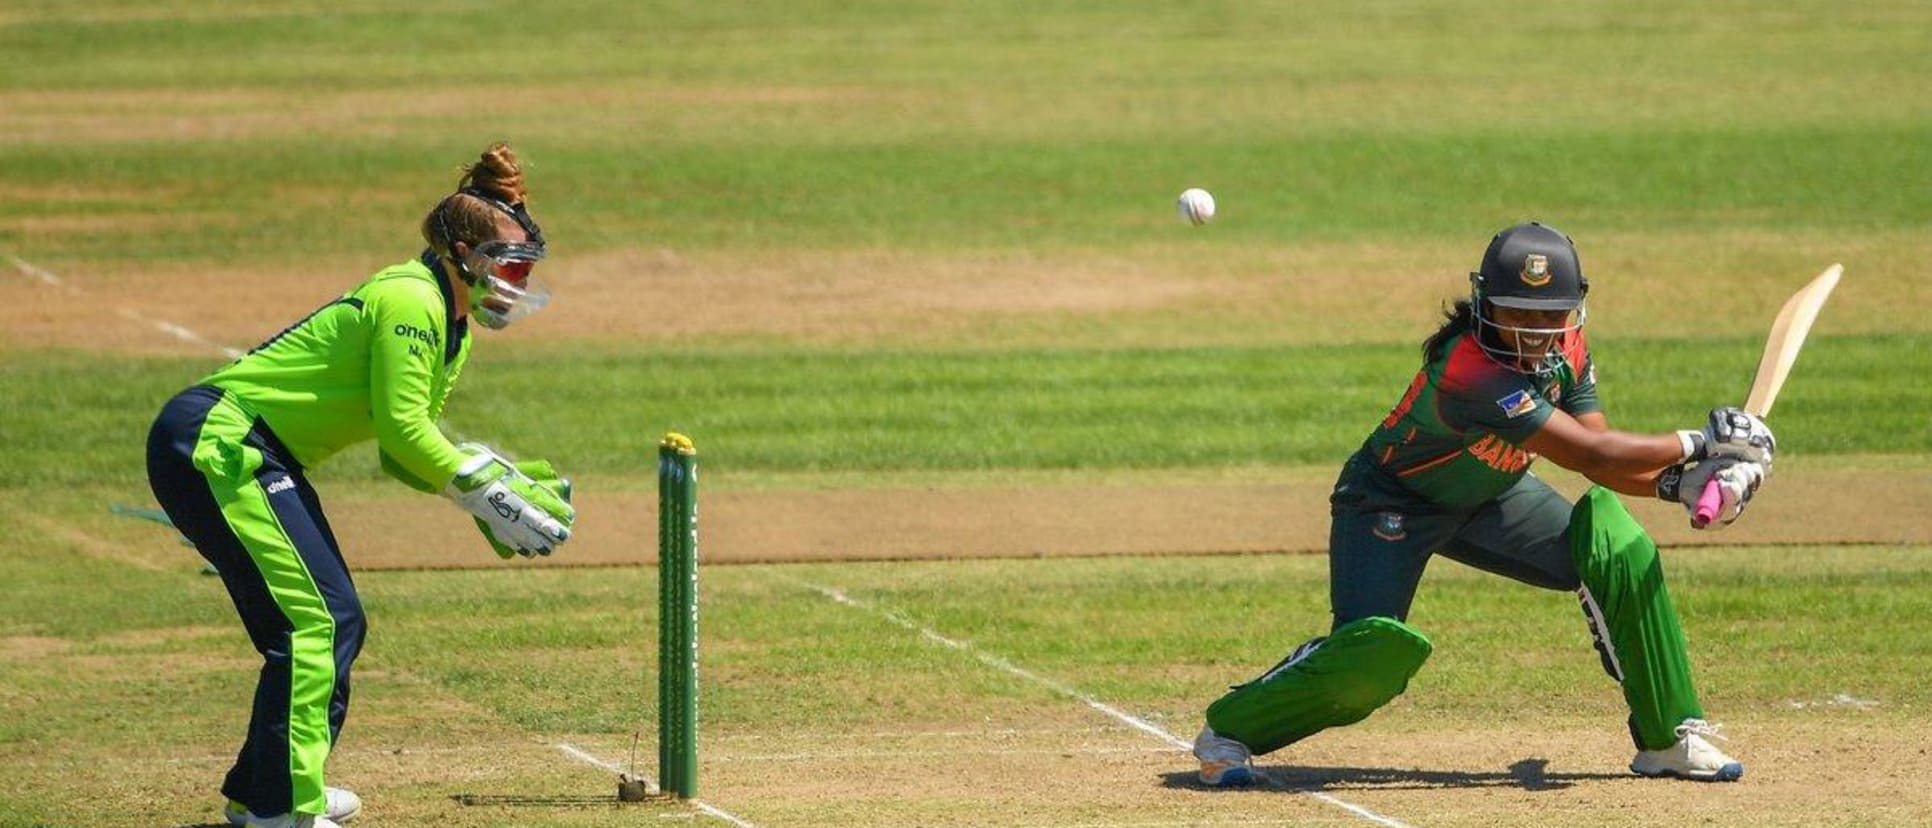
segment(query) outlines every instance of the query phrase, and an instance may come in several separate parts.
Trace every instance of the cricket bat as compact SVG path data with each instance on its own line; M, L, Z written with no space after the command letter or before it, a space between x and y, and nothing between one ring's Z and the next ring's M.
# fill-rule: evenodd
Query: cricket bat
M1774 321L1744 406L1745 410L1760 417L1768 416L1777 397L1819 312L1842 276L1842 264L1833 264L1786 301ZM1721 503L1719 483L1713 478L1707 482L1699 498L1693 519L1694 526L1701 529L1717 516Z

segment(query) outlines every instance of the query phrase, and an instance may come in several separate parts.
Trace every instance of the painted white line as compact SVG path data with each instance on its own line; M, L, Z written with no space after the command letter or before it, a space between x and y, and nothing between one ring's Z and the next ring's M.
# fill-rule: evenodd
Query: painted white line
M751 762L806 762L836 760L880 760L915 758L922 759L968 756L1016 756L1039 755L1066 756L1099 756L1156 753L1166 754L1171 752L1170 748L1158 747L1112 748L1100 747L1076 748L1054 747L987 750L961 749L922 751L861 750L843 751L810 751L769 754L745 754L733 756L710 756L708 761L720 763Z
M1112 726L1078 727L1027 729L999 728L976 730L912 731L880 731L867 734L840 733L836 738L899 739L990 739L1014 736L1038 736L1046 734L1091 734L1116 733L1119 728ZM730 734L713 737L716 742L746 742L774 740L781 738L762 734ZM786 739L795 741L795 736Z
M10 254L6 257L16 268L24 274L35 278L49 285L60 287L67 287L59 277L51 272L36 266L16 256Z
M163 333L185 342L204 346L217 351L232 359L239 358L244 354L243 350L212 341L185 327L165 320L149 318L126 308L117 308L116 312L124 318L139 324L146 324Z
M174 338L213 349L232 359L242 357L243 351L211 340L182 325L166 320L154 319L124 307L116 307L116 312L122 317L138 324L147 325ZM8 253L5 257L17 270L50 286L57 287L78 295L87 295L80 287L67 282L54 273Z
M626 769L611 762L607 761L569 743L556 743L554 746L561 751L585 763L608 770L614 773L621 774L630 773ZM655 787L655 783L639 773L638 778L646 782L647 787Z
M982 663L1036 683L1066 697L1074 699L1097 711L1164 741L1177 749L1188 751L1193 745L1157 725L1121 711L1060 682L1034 674L997 655L980 650L968 643L949 638L892 609L877 607L854 599L838 589L817 584L782 573L773 573L778 577L817 592L838 603L874 614L943 646L969 654ZM1261 768L1255 768L1256 774L1272 787L1313 798L1351 813L1365 820L1390 828L1412 828L1407 824L1322 792L1289 787Z
M627 772L624 768L568 743L558 743L554 746L566 754L584 763L620 774ZM698 811L707 815L743 828L757 828L756 825L696 798L686 802ZM641 775L636 776L646 781L647 787L657 788L656 784Z

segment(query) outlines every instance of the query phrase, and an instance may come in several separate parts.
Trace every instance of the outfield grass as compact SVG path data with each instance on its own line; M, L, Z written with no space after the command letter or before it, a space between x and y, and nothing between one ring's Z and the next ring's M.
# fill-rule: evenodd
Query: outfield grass
M292 245L381 250L398 244L485 126L520 143L534 162L536 197L560 250L586 252L635 246L720 249L881 247L923 249L1107 247L1143 238L1182 186L1205 185L1222 197L1225 237L1275 245L1336 238L1459 239L1538 214L1588 239L1608 231L1825 230L1844 233L1923 226L1932 216L1925 188L1897 185L1932 164L1923 83L1932 66L1920 36L1931 21L1917 3L1864 3L1823 16L1808 4L1546 4L1533 10L1439 9L1423 3L1136 4L734 4L725 9L589 2L535 18L502 4L424 4L402 13L350 4L327 16L287 3L231 4L232 12L111 4L24 6L0 19L0 92L26 128L0 140L0 242L61 267L117 260L239 261L286 256ZM515 46L466 52L420 47L452 15L517 18ZM135 248L125 244L128 225L148 228Z
M0 253L62 275L65 289L0 268L0 525L12 538L0 561L0 826L201 824L257 666L217 584L164 534L105 513L105 503L143 499L142 436L158 405L219 359L162 355L97 326L153 315L245 348L318 302L416 248L420 216L486 141L510 138L530 161L533 206L552 238L559 303L531 331L478 348L448 423L611 488L639 489L657 437L672 427L696 434L714 479L751 487L1259 474L1338 462L1402 391L1431 311L1496 227L1540 216L1578 237L1594 277L1592 333L1614 422L1639 431L1683 427L1743 393L1772 311L1808 273L1843 259L1848 274L1773 417L1790 456L1879 465L1932 453L1932 394L1913 379L1930 358L1931 252L1932 8L1921 2L1548 2L1529 8L1418 2L570 2L533 7L491 0L313 3L290 0L21 0L0 9ZM1325 623L1320 558L1260 556L716 568L704 578L706 794L761 826L1314 822L1347 818L1296 797L1207 798L1164 775L1190 769L1178 752L1147 757L1145 733L1081 743L1090 708L813 590L828 587L1190 736L1204 704ZM1410 694L1371 721L1281 761L1342 767L1343 789L1418 826L1705 823L1876 825L1932 822L1917 788L1932 654L1914 621L1932 612L1932 548L1706 549L1667 556L1708 708L1738 728L1753 784L1636 795L1620 781L1622 704L1598 669L1572 600L1443 565L1430 573L1412 618L1439 647ZM620 826L661 815L596 809L460 810L453 792L607 795L608 773L562 759L552 741L576 738L609 758L650 722L653 573L634 569L513 571L373 572L358 577L374 625L338 774L370 797L383 824ZM704 278L819 314L657 332ZM383 492L366 446L318 470L329 492ZM1187 185L1211 188L1224 211L1207 229L1176 224L1171 199ZM194 300L232 311L227 278L262 304L260 324L211 329ZM1484 788L1484 773L1544 759L1569 769L1558 783ZM973 750L892 753L899 733L974 733ZM623 323L582 330L573 297Z
M1078 718L1079 705L1032 681L998 670L813 591L829 587L1187 735L1207 701L1325 626L1325 564L1317 557L1194 558L724 568L703 575L704 681L701 709L708 762L757 749L757 734L815 734L829 749L865 755L865 735ZM565 737L610 746L651 725L652 572L619 570L369 573L358 580L374 626L357 685L361 708L334 766L392 819L466 818L444 798L460 790L606 794L604 776L538 751L527 767L515 745ZM184 565L130 579L110 564L62 555L58 541L43 552L63 562L0 557L0 575L22 598L1 624L0 679L0 825L129 824L119 795L95 797L97 787L167 790L171 797L144 807L161 825L196 821L240 718L251 678L245 640L229 621L218 583ZM1932 668L1926 649L1900 646L1932 607L1932 549L1783 548L1709 551L1671 556L1668 565L1709 711L1750 735L1732 746L1747 758L1780 749L1766 734L1839 720L1916 728L1932 694L1918 678ZM1438 652L1401 702L1375 719L1371 732L1449 733L1498 714L1522 729L1621 729L1621 700L1598 668L1571 596L1519 587L1445 562L1429 574L1410 620L1433 637ZM710 800L754 820L803 807L777 824L819 824L814 818L870 824L833 801L782 803L759 796L760 785L728 765L711 765ZM440 785L382 776L394 753L478 744L500 744L503 757L487 765L447 764ZM528 814L546 825L616 825L623 818L594 812ZM1834 817L1812 801L1792 805L1826 823L1874 806L1860 801ZM1817 708L1841 693L1869 707ZM1152 785L1144 769L1109 784ZM88 585L113 582L111 596Z
M451 410L451 428L547 457L578 474L636 475L667 429L703 435L710 469L743 476L804 472L1073 469L1100 470L1334 464L1355 448L1396 398L1420 362L1412 347L1381 346L1079 351L636 353L578 346L497 353L469 370ZM114 359L51 351L0 366L0 382L36 391L35 403L0 423L0 449L17 461L0 470L0 488L142 482L145 428L162 401L209 368L205 360ZM1784 446L1802 455L1932 452L1931 391L1897 381L1897 355L1932 350L1925 335L1832 338L1811 343L1800 377L1780 399L1776 425ZM1734 401L1762 345L1756 341L1618 341L1598 348L1600 361L1617 368L1600 390L1618 425L1654 432L1697 425L1708 406ZM324 468L323 480L374 476L371 453L358 447Z

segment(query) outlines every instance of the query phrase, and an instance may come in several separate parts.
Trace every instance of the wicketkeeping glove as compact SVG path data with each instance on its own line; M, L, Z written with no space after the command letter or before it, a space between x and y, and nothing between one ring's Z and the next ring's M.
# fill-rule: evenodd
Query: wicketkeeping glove
M1738 519L1768 474L1766 467L1760 464L1728 458L1719 458L1702 462L1687 468L1680 465L1667 468L1659 476L1656 489L1658 498L1682 504L1690 515L1693 528L1708 530L1722 529ZM1720 495L1720 506L1716 519L1700 526L1696 519L1697 504L1707 483L1713 479L1717 482Z
M566 496L536 480L483 446L467 443L459 447L470 454L445 493L472 514L486 538L500 556L547 554L569 539L575 513ZM557 476L548 463L530 460L526 465L568 492L568 482Z

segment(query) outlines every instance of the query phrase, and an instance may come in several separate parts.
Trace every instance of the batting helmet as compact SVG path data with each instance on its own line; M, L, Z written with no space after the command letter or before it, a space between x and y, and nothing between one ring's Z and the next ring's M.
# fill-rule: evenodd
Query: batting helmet
M1484 253L1479 269L1471 275L1473 297L1479 305L1484 299L1497 306L1533 310L1575 310L1583 301L1589 285L1582 272L1574 243L1569 237L1556 229L1537 222L1531 222L1507 228L1494 236Z

